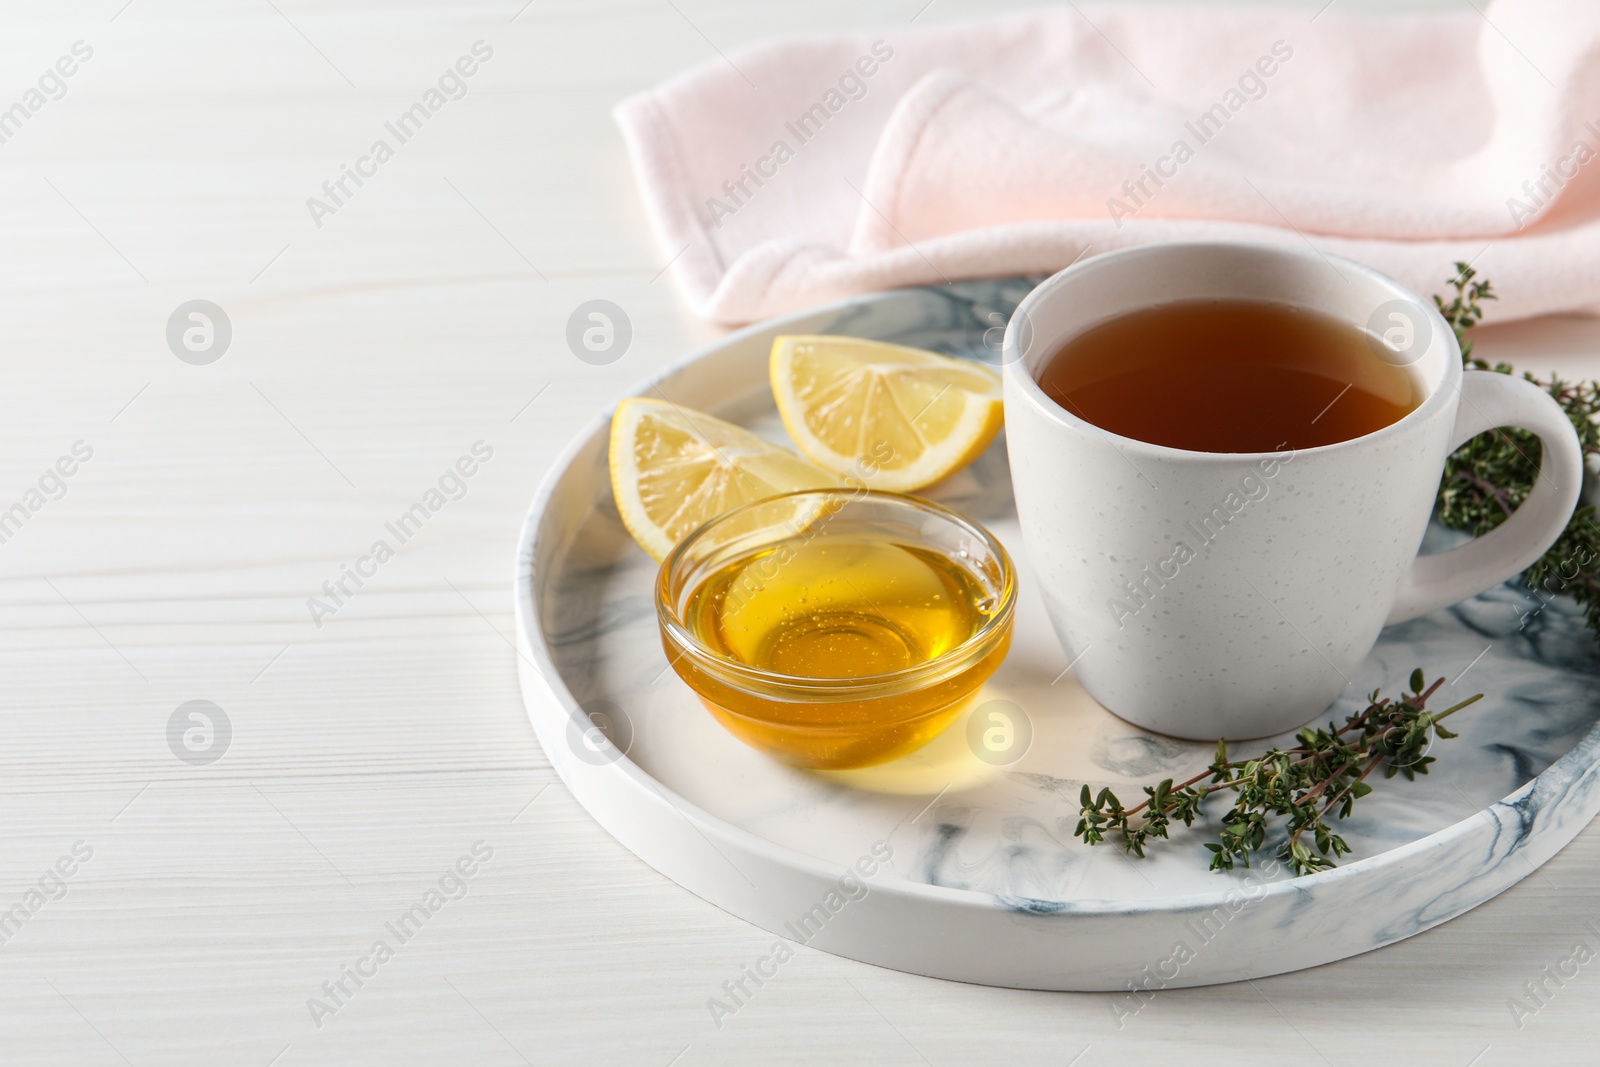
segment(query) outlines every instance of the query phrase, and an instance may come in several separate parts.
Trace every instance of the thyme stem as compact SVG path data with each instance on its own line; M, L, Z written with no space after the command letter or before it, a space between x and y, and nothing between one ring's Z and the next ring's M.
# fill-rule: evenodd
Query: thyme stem
M1475 437L1449 458L1437 493L1439 521L1450 528L1470 530L1477 536L1497 527L1525 500L1537 478L1541 451L1538 437L1520 429L1495 429ZM1560 538L1527 570L1525 581L1530 590L1569 594L1585 610L1587 627L1600 635L1600 525L1591 506L1577 506ZM1435 304L1458 338L1465 368L1511 374L1516 370L1507 362L1490 363L1474 357L1471 331L1484 316L1483 303L1497 298L1488 280L1479 280L1471 266L1457 262L1450 301L1436 295ZM1571 421L1587 458L1600 453L1600 381L1568 382L1553 374L1544 380L1526 372L1522 377L1550 393ZM1523 616L1524 628L1544 611L1544 604Z
M1351 850L1330 824L1349 815L1356 800L1372 791L1366 779L1382 765L1388 776L1425 774L1433 758L1426 753L1434 738L1456 737L1441 722L1482 698L1480 693L1439 712L1427 711L1427 703L1445 683L1443 676L1426 686L1422 670L1411 674L1410 691L1397 700L1372 692L1364 709L1347 717L1342 725L1302 729L1293 748L1276 748L1248 760L1230 759L1225 741L1218 741L1216 760L1205 770L1176 785L1171 778L1142 788L1146 799L1127 808L1108 787L1095 794L1086 783L1081 789L1079 819L1073 834L1094 845L1112 833L1129 853L1142 857L1151 840L1168 837L1173 822L1190 826L1204 816L1203 803L1220 792L1231 791L1236 799L1222 818L1218 839L1207 843L1213 870L1231 870L1236 863L1248 866L1252 855L1263 848L1271 826L1280 820L1285 834L1277 855L1301 875L1333 867L1337 858Z

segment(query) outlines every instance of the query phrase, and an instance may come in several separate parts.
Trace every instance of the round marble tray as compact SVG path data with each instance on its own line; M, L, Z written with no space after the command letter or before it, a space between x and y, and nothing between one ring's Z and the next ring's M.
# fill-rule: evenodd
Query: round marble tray
M1452 721L1462 738L1440 743L1432 775L1382 783L1344 827L1354 853L1338 869L1299 879L1256 871L1208 874L1204 823L1138 862L1113 844L1089 848L1071 837L1081 783L1121 787L1124 798L1158 777L1187 777L1210 762L1210 747L1151 735L1104 712L1075 682L1033 589L1013 511L1003 439L973 466L926 494L987 523L1015 554L1022 579L1014 648L983 698L1012 701L1033 732L1026 754L1007 767L976 759L960 723L920 753L879 769L813 774L774 763L727 735L665 664L650 598L656 566L626 535L612 503L605 462L609 413L602 413L557 462L534 501L523 531L515 585L520 668L526 706L540 742L567 786L601 825L651 866L703 898L789 941L900 970L998 986L1127 992L1130 1013L1152 989L1233 981L1313 966L1392 943L1465 912L1525 877L1572 839L1600 808L1600 659L1575 607L1561 599L1544 607L1513 584L1386 632L1335 712L1346 714L1375 686L1396 692L1416 665L1452 679L1441 700L1483 691L1487 698ZM736 333L638 390L735 420L782 441L765 378L770 340L779 333L847 333L994 361L1004 319L1033 283L1018 279L881 293Z

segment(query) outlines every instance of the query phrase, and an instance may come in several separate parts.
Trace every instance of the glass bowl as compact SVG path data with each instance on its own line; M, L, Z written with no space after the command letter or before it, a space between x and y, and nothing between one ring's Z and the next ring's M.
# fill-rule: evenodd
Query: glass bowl
M1016 592L1013 564L999 540L974 521L916 497L861 489L826 489L792 493L736 508L696 529L669 554L659 572L655 604L668 662L722 725L744 742L784 762L811 768L854 768L888 761L921 747L957 719L1009 651Z

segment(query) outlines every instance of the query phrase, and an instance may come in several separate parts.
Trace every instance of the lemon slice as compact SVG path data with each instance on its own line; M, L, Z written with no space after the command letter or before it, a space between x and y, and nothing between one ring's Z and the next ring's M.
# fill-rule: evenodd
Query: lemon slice
M788 432L804 454L827 470L875 489L910 491L935 483L969 464L987 448L1003 425L1001 384L998 375L981 365L913 348L841 336L780 336L774 340L770 363L771 382L778 409Z
M610 479L619 513L631 536L657 561L662 560L685 535L707 521L739 505L798 490L840 486L842 480L792 452L729 422L661 400L629 397L619 405L613 417L609 448Z

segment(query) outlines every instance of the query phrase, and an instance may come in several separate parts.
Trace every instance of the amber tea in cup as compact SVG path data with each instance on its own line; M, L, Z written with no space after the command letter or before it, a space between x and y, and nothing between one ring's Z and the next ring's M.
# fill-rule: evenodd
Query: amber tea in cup
M1245 299L1181 300L1116 316L1072 338L1046 360L1037 382L1046 395L1071 413L1114 434L1164 446L1198 452L1237 453L1311 448L1361 437L1398 421L1419 405L1423 391L1410 370L1388 355L1384 340L1352 324L1312 309Z
M782 496L733 510L690 535L664 562L658 584L657 607L668 661L719 722L746 743L787 762L816 769L861 767L889 760L917 749L950 726L1007 654L1016 583L1008 556L988 531L936 505L902 495L861 490L814 490Z

